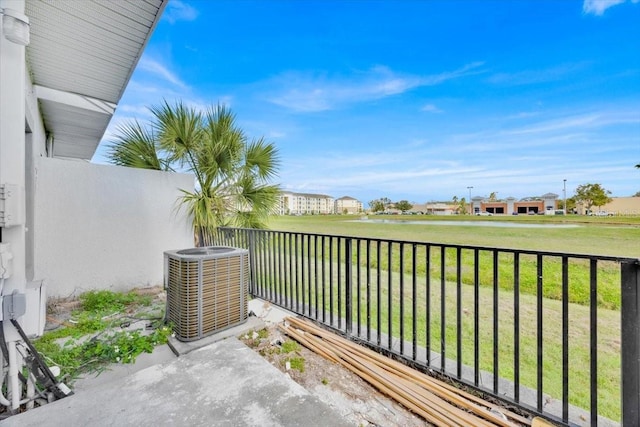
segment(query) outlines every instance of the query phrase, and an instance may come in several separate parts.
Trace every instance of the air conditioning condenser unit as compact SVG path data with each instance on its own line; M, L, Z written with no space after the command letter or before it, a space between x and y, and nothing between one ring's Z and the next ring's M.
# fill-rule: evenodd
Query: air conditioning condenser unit
M246 322L248 315L249 255L247 249L217 246L165 251L165 287L167 291L167 308L166 317L173 325L175 336L182 341L193 341L222 330Z

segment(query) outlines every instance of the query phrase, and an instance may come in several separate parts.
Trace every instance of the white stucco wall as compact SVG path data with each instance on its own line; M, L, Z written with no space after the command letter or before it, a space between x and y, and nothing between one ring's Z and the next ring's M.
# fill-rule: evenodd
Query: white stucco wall
M41 157L35 160L36 184L34 233L35 251L34 280L46 280L48 297L76 295L90 289L108 289L120 291L137 287L163 284L163 251L193 246L193 236L184 209L178 209L179 188L193 189L193 177L189 175L94 164L78 161Z
M2 252L1 269L4 278L0 284L2 296L15 292L26 293L26 266L25 254L26 250L25 223L25 104L24 100L26 67L24 46L10 41L5 37L0 35L0 184L7 184L13 187L11 199L12 215L11 226L2 228L1 233ZM24 0L0 0L0 8L7 8L23 14L25 5ZM16 330L7 322L3 322L2 326L7 343L20 340ZM0 19L0 34L3 32L4 19ZM28 334L33 332L32 327L24 327ZM29 311L40 311L40 306L32 310L29 306ZM24 316L20 316L24 326Z

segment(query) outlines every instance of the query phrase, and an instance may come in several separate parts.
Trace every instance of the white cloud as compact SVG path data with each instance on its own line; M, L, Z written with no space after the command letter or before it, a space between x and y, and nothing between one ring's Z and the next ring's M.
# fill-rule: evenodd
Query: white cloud
M444 111L442 110L433 104L425 104L421 109L421 111L425 112L436 113L441 113Z
M557 131L564 131L576 128L583 129L587 127L591 127L596 125L601 117L597 114L589 114L583 115L575 116L543 122L530 126L512 130L507 132L507 134L517 135L528 134L545 133Z
M127 86L127 92L143 93L148 94L154 94L159 92L159 88L154 85L138 82L134 77Z
M576 115L540 122L531 126L511 130L505 133L513 135L545 133L560 131L565 132L572 130L579 132L589 129L597 129L615 124L618 125L640 123L640 117L637 111L621 111L613 113L604 111L586 114Z
M341 152L326 153L323 162L323 167L331 170L352 169L352 170L360 168L366 169L377 168L382 168L393 165L397 166L405 164L415 157L412 153L406 151L396 150L391 151L381 151L373 153L358 153L357 155L353 153ZM317 161L315 158L305 160L311 165Z
M626 2L626 0L584 0L583 7L583 13L588 14L592 14L598 16L603 15L606 10L612 7ZM639 0L631 0L631 3L638 3Z
M273 130L267 133L266 138L271 139L276 139L283 138L287 136L287 134L283 132L275 130Z
M152 116L152 114L147 106L139 105L125 105L118 105L118 111L122 113L128 113L132 114L136 117L142 116L144 117L148 117Z
M477 61L465 65L457 70L449 71L438 74L427 76L421 77L421 86L430 86L439 84L449 80L465 76L477 74L484 72L478 69L485 63L483 62Z
M608 131L639 124L638 107L634 105L609 109L594 108L588 111L543 111L516 115L520 120L513 121L514 116L507 115L468 123L469 133L455 135L428 130L418 136L414 132L394 134L391 140L384 140L387 136L379 135L381 145L362 151L348 144L336 144L334 149L318 151L317 155L291 157L283 151L282 182L295 191L317 192L336 196L348 195L361 199L364 203L378 197L413 200L422 203L429 200L443 200L455 194L459 197L468 197L467 186L474 186L473 195L487 195L493 191L499 191L501 197L513 196L518 198L552 192L561 194L563 179L568 179L568 191L583 182L600 182L617 195L631 194L629 180L637 175L630 162L621 161L619 152L637 152L638 141Z
M228 109L231 109L231 100L234 99L230 96L222 96L217 99L209 101L205 101L201 99L191 98L177 97L175 101L181 101L185 106L203 114L205 114L219 105Z
M482 63L474 62L456 70L428 76L409 75L396 73L384 66L377 66L367 72L345 78L338 78L330 79L325 75L317 75L294 72L285 73L270 81L267 85L279 87L278 94L267 97L271 103L299 112L313 112L330 110L343 105L376 100L403 93L419 87L437 85L449 80L478 73Z
M164 65L159 62L154 60L147 57L143 57L138 64L138 68L141 70L146 71L159 77L163 79L176 86L178 86L183 89L187 89L187 86L177 75L172 72Z
M637 108L626 110L622 108L618 111L599 110L587 113L578 113L571 115L557 115L550 118L548 114L535 120L528 120L528 124L518 121L515 126L505 122L500 124L495 128L474 132L449 135L446 140L448 153L458 155L462 153L470 154L476 158L484 153L487 162L493 162L489 155L501 156L505 153L521 150L543 150L558 153L563 150L573 152L587 149L591 154L600 146L616 146L616 141L609 138L609 143L605 144L600 140L600 136L608 128L612 129L622 126L640 124L640 117ZM504 120L511 120L512 116L507 116Z
M176 0L171 0L168 4L163 14L163 18L167 20L171 25L178 21L191 21L195 20L198 16L198 11L193 7L186 3L182 1Z
M164 81L157 82L153 82L148 79L144 79L138 75L128 84L126 93L118 107L117 111L120 112L124 108L129 109L130 113L149 115L148 111L144 114L144 108L152 105L156 105L160 103L165 99L169 101L184 99L186 91L181 87L168 84Z
M527 70L511 73L497 73L488 78L488 82L496 84L521 85L541 83L559 80L584 68L588 63L576 63L574 64L564 64L551 68L536 70Z
M506 120L519 119L526 119L532 117L538 116L541 112L521 112L505 117Z

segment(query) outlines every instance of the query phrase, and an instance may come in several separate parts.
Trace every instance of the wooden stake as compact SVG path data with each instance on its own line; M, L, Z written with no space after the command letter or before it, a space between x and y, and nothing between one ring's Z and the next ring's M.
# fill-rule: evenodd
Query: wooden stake
M313 351L328 359L341 365L360 376L379 390L436 425L450 426L455 425L494 426L509 427L514 426L513 422L507 421L498 414L490 411L492 409L504 414L507 418L527 426L532 424L530 420L446 383L419 372L400 363L325 330L308 321L292 317L284 319L292 325L282 330Z

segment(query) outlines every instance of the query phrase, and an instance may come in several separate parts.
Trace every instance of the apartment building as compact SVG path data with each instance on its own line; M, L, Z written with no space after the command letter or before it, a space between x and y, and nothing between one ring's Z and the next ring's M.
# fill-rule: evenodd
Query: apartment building
M344 196L335 200L335 213L342 214L357 214L363 212L363 204L358 200L352 197L348 196Z
M279 205L278 214L283 215L318 214L331 214L335 213L335 202L333 197L327 195L307 193L285 192L281 192L279 199Z

